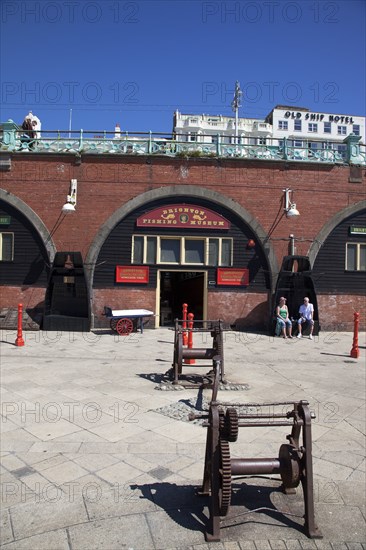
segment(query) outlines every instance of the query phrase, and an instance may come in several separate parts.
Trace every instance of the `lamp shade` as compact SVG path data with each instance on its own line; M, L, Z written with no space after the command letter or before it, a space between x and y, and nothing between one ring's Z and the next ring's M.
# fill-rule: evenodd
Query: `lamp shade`
M300 212L297 210L296 205L294 202L287 211L286 213L287 217L295 217L300 215Z
M64 204L62 208L62 212L67 214L68 213L75 212L75 208L74 204L68 202Z

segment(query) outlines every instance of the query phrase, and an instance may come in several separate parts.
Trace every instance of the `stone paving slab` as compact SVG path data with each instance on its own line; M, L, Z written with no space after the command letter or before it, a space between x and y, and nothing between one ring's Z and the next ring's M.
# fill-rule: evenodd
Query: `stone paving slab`
M314 495L317 520L325 538L309 541L302 530L303 503L300 489L297 495L282 495L276 477L234 480L233 504L219 543L206 543L204 537L208 514L207 499L197 497L195 491L200 485L203 472L206 431L199 423L190 423L176 415L165 416L158 411L175 411L189 404L210 400L210 391L184 388L177 392L159 390L157 381L170 368L173 354L173 332L167 329L157 329L123 338L103 330L87 334L73 333L24 332L25 347L15 347L16 331L2 330L0 339L2 399L1 410L1 547L10 550L26 549L109 550L123 549L184 550L366 550L365 521L365 332L360 335L360 359L351 359L352 333L322 333L313 340L285 340L260 334L225 333L225 365L227 378L242 388L238 391L219 391L219 400L240 403L308 399L317 417L313 422ZM232 456L276 456L288 429L266 427L239 430L238 442L231 445ZM252 513L258 502L301 517L270 512ZM207 346L207 342L196 341L197 348Z

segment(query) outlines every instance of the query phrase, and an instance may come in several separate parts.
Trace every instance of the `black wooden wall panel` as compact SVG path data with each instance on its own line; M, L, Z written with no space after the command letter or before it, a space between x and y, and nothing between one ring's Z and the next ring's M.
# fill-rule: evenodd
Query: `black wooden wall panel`
M41 239L31 223L17 210L3 201L0 201L0 216L6 215L11 216L11 220L10 225L0 225L0 232L7 232L14 233L14 260L10 262L6 261L0 261L0 285L22 285L27 286L29 285L42 287L46 286L49 268L47 252Z
M366 235L350 235L349 230L351 225L366 227L366 209L359 213L348 218L336 227L328 237L319 252L314 263L313 272L313 278L317 292L343 294L366 294L366 271L352 272L345 270L346 248L346 242L355 242L366 243Z

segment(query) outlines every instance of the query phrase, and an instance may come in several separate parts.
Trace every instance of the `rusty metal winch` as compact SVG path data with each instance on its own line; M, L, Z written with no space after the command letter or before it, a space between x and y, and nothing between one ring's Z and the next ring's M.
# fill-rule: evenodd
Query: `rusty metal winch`
M246 404L232 403L221 403L216 400L218 386L216 381L208 415L200 414L192 414L189 419L204 418L208 419L204 425L208 426L206 445L204 472L202 487L198 494L209 497L209 524L206 534L206 541L220 541L221 517L227 515L230 508L233 476L250 476L279 474L282 481L282 488L285 494L296 493L296 487L302 483L305 512L304 530L309 538L323 538L315 522L313 488L311 421L312 415L307 401L267 403L263 404L253 403ZM237 441L240 428L289 426L291 431L287 438L288 442L280 446L278 457L272 458L230 458L230 443ZM241 413L253 407L272 412ZM273 507L270 512L282 512ZM246 513L264 510L260 508ZM284 411L290 404L291 410Z
M186 387L201 387L202 385L212 387L214 378L216 374L214 370L215 361L217 361L219 366L219 370L217 378L218 382L225 383L224 376L223 324L221 320L209 321L203 321L206 328L202 327L197 328L193 326L192 327L184 328L181 321L176 318L175 323L174 352L172 368L170 374L174 384L180 384ZM184 337L187 332L194 335L209 333L212 338L212 347L204 348L184 347ZM205 376L202 376L202 382L200 384L189 382L183 374L183 367L191 367L193 366L197 369L208 368L212 369L206 376L209 380L207 384L204 381ZM211 360L212 364L196 364L194 360Z

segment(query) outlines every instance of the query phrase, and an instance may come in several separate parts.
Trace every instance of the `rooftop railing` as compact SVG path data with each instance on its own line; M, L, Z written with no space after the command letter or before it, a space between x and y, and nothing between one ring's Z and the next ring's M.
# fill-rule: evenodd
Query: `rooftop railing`
M39 132L33 136L23 130L12 121L0 124L0 152L6 152L30 154L43 153L53 153L81 155L149 155L190 158L195 157L212 157L257 160L266 160L339 164L347 164L366 165L366 152L365 145L360 144L361 137L351 134L341 143L326 143L326 148L322 148L324 142L308 142L302 141L303 147L293 146L293 140L280 139L267 139L265 144L254 145L249 143L227 143L229 137L220 135L214 136L198 136L194 142L191 135L189 141L181 141L184 136L177 136L160 133L142 133L86 131L45 131Z

